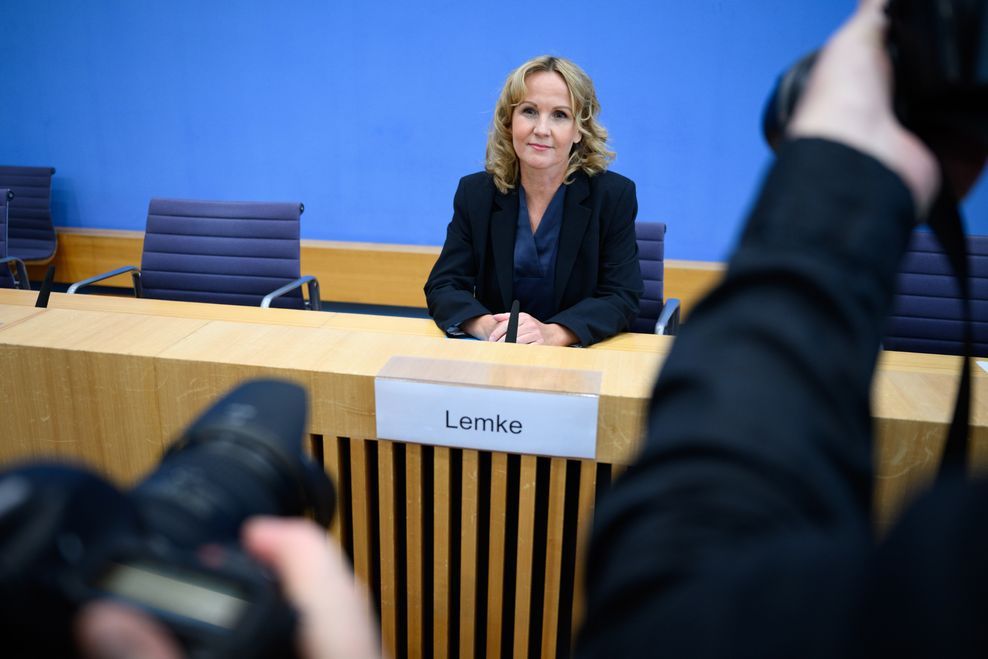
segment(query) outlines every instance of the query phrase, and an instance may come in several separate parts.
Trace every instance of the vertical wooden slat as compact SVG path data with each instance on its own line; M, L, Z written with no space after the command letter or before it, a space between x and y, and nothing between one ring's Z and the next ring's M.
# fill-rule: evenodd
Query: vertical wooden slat
M433 528L433 656L439 659L444 659L448 656L449 624L450 544L453 540L450 536L450 449L443 447L435 447L433 463L434 467Z
M342 548L343 539L341 529L343 511L342 506L341 485L339 463L339 441L337 437L329 436L324 436L324 468L329 475L336 490L335 510L329 531Z
M521 460L519 486L518 529L515 599L514 635L514 657L527 657L530 627L533 550L535 516L537 469L537 457L530 455L522 455Z
M350 465L352 500L351 504L354 560L354 573L367 585L371 585L371 537L369 503L373 495L369 490L369 483L367 469L367 453L366 440L352 438L350 446Z
M381 618L382 647L386 655L392 657L397 656L397 608L399 604L397 578L397 562L395 529L396 505L394 487L394 470L393 443L386 441L378 441L378 469L380 554Z
M594 512L597 465L594 461L582 461L581 466L579 488L577 521L576 572L574 582L572 619L572 628L574 637L582 621L584 601L584 578L587 549Z
M478 531L478 497L479 455L476 451L464 450L462 460L461 530L459 620L460 658L473 657L476 634L475 624L476 608L477 543Z
M488 602L487 606L488 618L486 634L487 648L486 656L492 658L501 657L502 597L503 592L507 483L507 455L502 453L493 453L491 457L490 535L489 541L488 588Z
M541 649L541 657L556 657L558 619L560 607L560 598L564 525L567 463L565 459L553 458L551 462L547 524L545 579Z
M423 564L422 560L423 538L422 446L410 443L406 448L406 549L407 593L408 608L407 613L408 656L414 659L422 656L423 638Z
M304 449L307 456L316 464L323 467L323 453L324 447L322 434L309 434L309 441L304 443Z

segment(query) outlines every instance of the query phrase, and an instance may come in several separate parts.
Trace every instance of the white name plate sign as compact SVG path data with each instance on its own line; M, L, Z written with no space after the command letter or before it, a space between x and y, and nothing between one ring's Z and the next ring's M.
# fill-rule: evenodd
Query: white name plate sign
M395 356L391 358L375 378L376 430L378 438L450 447L586 459L595 459L598 410L601 376L600 372Z

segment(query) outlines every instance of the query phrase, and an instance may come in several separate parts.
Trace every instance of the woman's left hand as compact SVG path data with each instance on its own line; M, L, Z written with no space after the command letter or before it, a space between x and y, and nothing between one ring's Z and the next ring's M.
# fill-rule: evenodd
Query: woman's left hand
M517 343L567 346L579 342L578 338L567 328L558 324L545 324L529 314L523 312L518 315ZM498 324L489 336L488 341L504 341L507 330L510 313L500 313L493 316Z

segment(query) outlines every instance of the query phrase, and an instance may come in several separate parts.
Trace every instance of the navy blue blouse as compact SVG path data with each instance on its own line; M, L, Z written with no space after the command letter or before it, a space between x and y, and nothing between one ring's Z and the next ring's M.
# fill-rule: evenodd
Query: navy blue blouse
M517 228L514 249L514 296L520 303L520 310L543 322L554 314L554 291L555 269L560 231L563 215L566 186L561 184L546 209L534 235L531 228L526 196L523 187L519 186L519 207Z

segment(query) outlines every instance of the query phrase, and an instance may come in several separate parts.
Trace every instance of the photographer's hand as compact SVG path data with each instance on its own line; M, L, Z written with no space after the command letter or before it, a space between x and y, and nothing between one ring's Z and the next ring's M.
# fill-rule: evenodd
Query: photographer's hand
M181 649L166 628L139 610L108 600L92 602L84 607L76 621L76 636L81 655L93 659L180 659L182 655Z
M369 600L363 588L355 579L346 560L321 527L308 520L289 518L257 517L244 524L243 543L247 551L260 561L270 566L278 576L286 597L299 613L297 636L300 657L304 659L369 659L382 656L378 644L378 633ZM96 659L180 659L182 652L175 640L163 626L140 611L109 601L97 601L85 607L76 622L78 644L83 655Z
M255 558L271 566L278 576L286 597L300 613L299 630L300 656L310 659L366 659L382 656L377 641L379 637L370 602L364 589L355 579L346 560L324 530L308 520L268 517L251 519L244 525L243 542L245 547Z
M920 140L901 125L892 110L892 67L885 45L887 18L884 12L885 0L861 0L855 14L830 40L815 64L789 129L789 137L821 137L841 142L874 157L901 177L912 193L918 213L922 218L931 205L940 185L940 172L934 155Z

